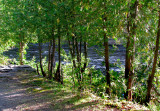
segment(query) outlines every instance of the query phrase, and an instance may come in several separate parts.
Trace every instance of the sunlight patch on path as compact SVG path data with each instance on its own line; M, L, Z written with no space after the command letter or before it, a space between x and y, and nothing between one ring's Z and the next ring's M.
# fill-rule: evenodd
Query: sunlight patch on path
M39 110L44 108L48 108L48 106L52 103L50 102L42 102L44 103L39 103L32 105L31 104L25 105L27 106L22 109L23 110L30 110L28 111Z
M13 95L3 96L6 98L10 98L17 97L24 96L24 94L11 94Z

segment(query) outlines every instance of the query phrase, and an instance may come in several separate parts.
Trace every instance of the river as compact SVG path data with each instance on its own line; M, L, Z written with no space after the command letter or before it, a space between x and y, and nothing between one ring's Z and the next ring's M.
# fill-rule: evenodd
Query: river
M117 65L113 65L113 64L117 64L117 59L121 65L122 66L124 66L125 62L125 47L122 46L124 45L116 45L117 48L113 47L111 43L110 42L109 49L110 54L109 56L109 60L110 64L112 64L110 68L110 70L113 70L117 72L121 71L121 69L118 64L118 67ZM89 64L90 67L93 66L97 69L99 69L103 72L105 71L104 60L104 56L102 56L102 54L97 53L99 52L103 52L103 48L101 48L97 46L91 46L93 47L88 47L88 57L90 61ZM32 60L33 57L35 57L37 61L39 59L38 44L29 44L28 47L26 57L27 60ZM3 53L4 55L9 57L11 59L18 58L18 48L13 48ZM43 58L46 57L48 57L48 43L44 43L46 44L43 44L42 48L43 52L42 54ZM62 47L65 51L67 55L69 52L69 50L68 45L62 45ZM58 61L58 53L56 52L55 56L55 60ZM63 60L62 63L65 63ZM83 49L82 50L83 52Z

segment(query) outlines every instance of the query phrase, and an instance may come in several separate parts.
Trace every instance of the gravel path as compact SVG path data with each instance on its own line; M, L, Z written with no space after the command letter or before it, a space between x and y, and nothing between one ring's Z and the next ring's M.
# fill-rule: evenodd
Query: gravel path
M3 111L14 111L21 110L22 106L24 106L23 101L25 98L26 100L25 88L19 86L18 84L19 84L17 79L15 78L16 74L15 72L13 73L14 72L9 72L7 73L0 73L0 110Z

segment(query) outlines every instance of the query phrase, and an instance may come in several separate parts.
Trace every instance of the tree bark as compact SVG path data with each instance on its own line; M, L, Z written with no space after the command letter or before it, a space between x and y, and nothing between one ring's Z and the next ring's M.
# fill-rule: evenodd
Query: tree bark
M20 44L19 53L20 65L25 65L23 63L23 59L24 53L23 52L24 48L24 44L23 41L20 41Z
M81 66L79 66L80 64L80 53L78 44L77 37L75 40L75 44L77 56L78 68Z
M51 66L51 53L52 41L50 39L49 43L49 47L48 52L49 50L48 57L48 71L50 74Z
M43 77L46 77L46 74L43 69L42 60L42 47L40 41L39 44L39 57L40 63L40 67Z
M81 63L81 59L82 49L82 36L80 36L80 63ZM80 65L81 65L81 64L80 64Z
M107 28L106 30L107 22L106 24L107 18L107 13L105 11L107 8L106 5L106 1L104 1L104 8L105 10L104 9L104 14L102 16L103 20L102 18L103 22L103 28L102 26L103 30L103 35L104 39L103 37L104 41L104 53L105 61L106 75L105 74L106 80L106 91L105 91L109 96L110 94L110 89L111 83L109 82L111 82L110 78L109 67L109 51L108 38L106 34Z
M40 75L39 71L38 64L36 64L37 72L38 75Z
M106 74L106 79L107 83L106 92L108 94L110 94L110 85L111 87L110 83L110 79L109 66L109 51L108 42L108 38L106 36L106 32L104 35L104 39L105 53L105 60Z
M82 74L85 70L87 66L87 54L88 56L87 51L87 42L84 42L84 52L85 60L82 70L81 68L81 72Z
M51 67L49 71L49 79L50 79L54 78L52 76L53 70L55 66L55 38L53 38L52 42L52 46L51 50L52 48L51 55Z
M126 94L125 96L128 101L132 101L132 87L134 74L134 70L133 66L134 62L135 48L136 32L136 25L135 20L137 15L138 1L136 0L132 6L131 4L130 10L130 14L127 15L128 22L127 26L128 34L127 42L126 53L126 59L125 72L125 76L127 83L127 89Z
M151 90L154 77L156 71L156 67L158 59L158 55L159 45L160 31L160 11L159 12L158 11L159 15L158 30L157 35L156 44L154 56L153 66L151 74L150 74L147 83L148 81L147 93L145 103L147 106L147 102L148 104L151 98Z
M57 70L56 74L57 72L57 78L56 78L59 83L60 81L63 85L63 83L62 79L63 81L62 77L63 78L61 74L61 43L60 30L60 25L58 25L58 58L59 64Z
M130 58L129 54L130 48L129 50L130 46L130 42L131 44L130 37L130 27L129 14L127 14L127 21L128 19L127 28L128 34L127 41L126 50L126 54L125 67L125 79L128 80L130 68Z
M78 78L77 78L79 82L81 84L80 81L82 81L82 78L80 77L82 77L80 73L81 73L81 70L80 63L81 65L80 60L80 53L78 43L77 37L75 40L75 44L77 56L77 60L78 64L77 68L78 72L77 71ZM80 86L81 86L81 85L80 85Z

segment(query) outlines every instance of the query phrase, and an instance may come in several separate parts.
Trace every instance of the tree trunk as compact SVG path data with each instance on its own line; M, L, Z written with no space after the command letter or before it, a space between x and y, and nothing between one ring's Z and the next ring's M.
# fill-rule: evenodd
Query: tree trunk
M81 60L82 48L82 36L80 36L80 66L81 64Z
M104 48L105 46L104 52L105 56L105 60L106 74L106 81L107 81L106 85L107 85L106 89L106 93L109 94L110 94L110 85L111 87L110 81L111 83L110 79L109 66L109 50L108 41L108 37L106 37L106 31L105 33L106 29L106 21L107 17L106 19L106 14L102 15L104 16L103 19L103 23L104 37Z
M53 36L53 40L50 41L49 51L49 55L48 66L48 70L49 74L48 77L50 80L54 77L52 75L54 67L55 61L55 41L54 34L51 36Z
M40 41L39 44L39 57L40 63L40 67L43 77L46 77L46 74L43 69L42 60L42 47Z
M147 93L145 102L146 106L148 102L149 103L151 96L151 90L154 77L156 71L156 67L158 59L158 55L159 45L160 31L160 10L159 12L159 16L158 29L156 42L156 46L154 56L153 66L151 74L149 75L148 82Z
M76 37L75 41L75 45L76 49L77 57L78 66L77 67L79 71L78 71L80 74L81 70L80 64L81 66L80 60L80 56L79 45ZM80 77L80 79L81 79L81 78Z
M22 40L20 43L19 53L20 65L24 65L23 62L23 56L24 56L23 52L24 48L24 44Z
M75 23L74 25L75 19L75 11L74 13L75 7L75 0L72 0L71 7L72 5L71 16L71 20L73 21L72 28L72 32L75 33ZM72 54L73 64L74 68L77 68L75 58L75 36L76 35L72 34Z
M78 43L77 38L75 40L75 45L76 43L75 48L76 46L77 59L78 64L77 68L78 72L76 72L77 74L77 78L80 86L79 89L82 89L82 78L81 67L80 54Z
M57 78L56 78L59 83L60 81L63 85L63 80L62 82L63 79L61 78L64 78L60 76L62 76L61 73L61 43L60 30L60 25L58 25L58 58L59 64L57 70L56 74L57 72Z
M106 79L107 83L106 92L108 94L110 94L110 88L111 84L110 86L110 80L109 67L109 51L108 42L108 38L106 36L106 32L104 35L104 39L105 53L105 59L106 73Z
M51 66L51 53L52 41L50 40L49 44L49 48L48 53L49 51L48 56L48 71L50 74Z
M51 67L49 71L49 79L52 79L52 75L55 64L55 38L53 38L52 42L52 46L51 59Z
M73 58L72 56L73 60L73 64L74 68L77 68L75 58L75 37L72 37L72 54Z
M85 61L84 65L83 70L85 70L87 66L87 54L88 56L87 51L87 42L84 42L84 49Z
M82 36L80 36L80 50L79 48L80 52L79 55L80 53L80 60L79 64L80 68L80 72L81 76L80 74L81 78L81 81L83 81L83 74L82 69L83 69L81 65L83 64L81 64L82 60L82 56L81 58L82 54Z
M137 15L138 1L134 1L136 2L130 7L131 11L129 15L127 15L128 20L129 18L128 22L128 26L127 27L129 35L128 36L127 40L126 55L125 75L126 80L128 80L127 82L127 86L126 97L128 101L132 101L132 88L134 73L133 63L134 63L135 48L136 32L136 25L135 20Z
M75 44L77 56L78 67L80 71L80 53L78 44L77 37L75 40Z
M69 49L71 54L71 57L72 57L73 67L72 67L72 70L76 69L77 68L76 61L75 61L75 38L74 37L72 37L72 45L71 45L71 42L68 37ZM80 86L80 89L81 89L81 83L80 82L79 76L78 73L76 72L76 76L78 80L78 82ZM76 47L78 47L76 46ZM77 58L77 59L79 59ZM77 49L77 48L76 48ZM74 79L74 78L73 79Z
M84 52L85 60L83 68L82 67L81 72L82 74L85 70L87 66L87 54L88 56L87 51L87 42L84 42Z
M39 71L38 64L36 64L37 72L38 75L40 75Z
M127 41L126 50L126 54L125 67L125 79L128 80L130 68L130 58L129 54L130 48L129 50L130 46L130 42L131 44L130 37L130 27L129 14L127 14L127 18L128 22L127 27L128 34Z

